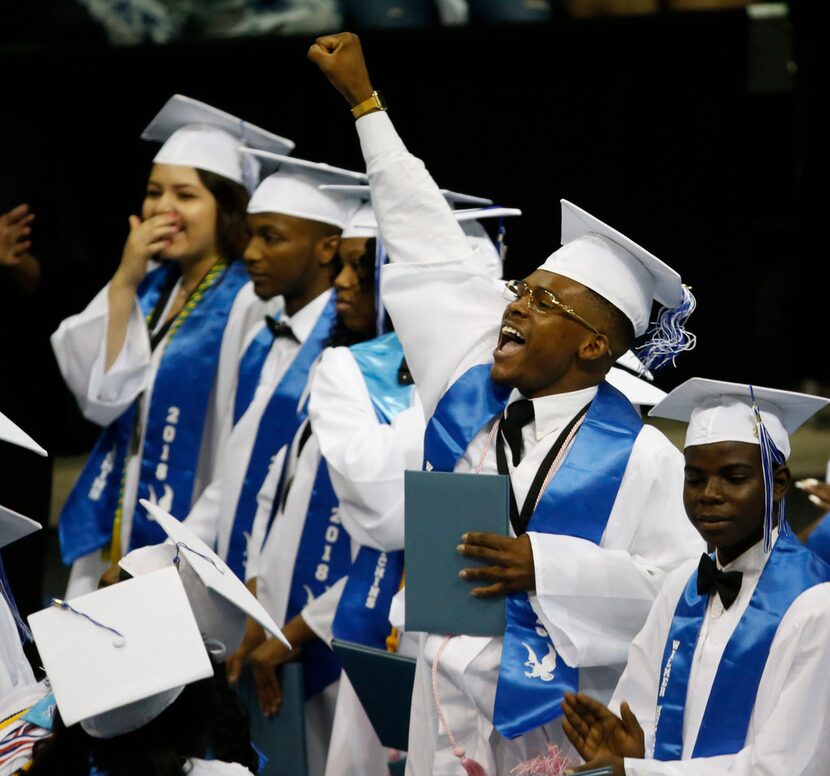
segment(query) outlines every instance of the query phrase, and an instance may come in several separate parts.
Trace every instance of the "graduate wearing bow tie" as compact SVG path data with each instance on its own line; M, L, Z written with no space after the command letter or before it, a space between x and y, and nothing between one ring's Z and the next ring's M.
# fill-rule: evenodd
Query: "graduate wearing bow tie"
M243 579L247 545L257 508L257 495L272 465L279 467L280 451L290 442L303 417L297 410L311 369L329 337L337 316L331 287L332 269L343 227L361 202L339 192L319 190L320 185L362 181L364 175L296 158L245 149L243 154L278 169L262 181L249 202L248 216L251 238L244 254L245 266L258 299L273 300L274 314L260 319L250 332L237 368L234 402L227 409L214 478L186 518L188 525L226 561L234 572Z
M830 568L800 544L786 526L783 503L792 478L785 462L791 450L788 435L828 401L822 398L756 387L752 401L750 386L694 378L679 387L651 412L656 416L689 421L685 450L686 472L683 501L690 521L715 552L680 568L668 578L645 625L631 646L628 664L608 708L584 694L567 696L565 731L591 767L610 766L615 776L809 775L830 773L830 752L825 727L830 695Z

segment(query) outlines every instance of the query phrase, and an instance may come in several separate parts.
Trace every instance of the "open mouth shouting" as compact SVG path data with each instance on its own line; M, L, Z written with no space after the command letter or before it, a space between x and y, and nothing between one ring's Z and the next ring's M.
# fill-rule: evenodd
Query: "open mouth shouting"
M500 332L499 340L494 355L495 357L504 356L510 356L519 352L526 342L525 336L514 326L508 323L503 323Z

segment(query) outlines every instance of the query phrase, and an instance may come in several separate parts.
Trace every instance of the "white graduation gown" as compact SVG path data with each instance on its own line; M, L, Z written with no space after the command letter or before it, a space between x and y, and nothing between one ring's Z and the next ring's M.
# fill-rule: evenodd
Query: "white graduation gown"
M363 376L350 350L344 347L326 350L315 372L310 395L309 416L324 457L327 462L332 483L339 500L339 513L345 527L356 542L382 551L395 551L403 548L403 475L405 470L421 468L425 418L416 392L413 406L397 414L390 423L381 423L377 416ZM389 754L376 735L346 675L342 673L325 774L329 776L387 776ZM319 625L313 626L320 636Z
M196 758L189 758L184 769L189 776L254 776L249 769L237 763L229 763L215 760L209 761Z
M0 700L11 691L34 684L34 676L29 663L24 653L14 618L4 596L0 595Z
M724 568L728 571L741 571L744 575L738 597L727 611L716 594L710 599L692 662L684 717L682 760L666 762L652 760L625 759L626 776L818 776L830 773L830 740L827 735L827 722L830 709L830 588L830 583L820 584L799 595L783 617L775 635L759 686L749 725L745 747L734 755L690 759L722 654L751 599L767 559L761 542ZM621 701L627 701L645 731L647 756L653 755L656 702L665 645L677 603L698 562L690 561L668 577L644 626L631 645L628 663L609 707L618 714Z
M185 522L205 542L216 549L217 554L226 559L238 503L261 421L275 390L291 365L298 352L313 330L330 298L332 291L328 289L291 316L283 315L280 320L288 324L297 338L281 337L275 340L263 364L258 384L250 404L236 424L232 426L233 404L226 408L229 416L223 426L229 430L221 439L221 449L217 455L216 476L197 500ZM246 345L259 333L265 324L263 320L250 331Z
M285 625L294 568L315 478L321 461L318 441L312 432L298 457L297 453L300 440L308 420L301 425L288 449L275 456L260 492L246 566L246 580L257 579L257 597L278 625ZM309 770L310 774L323 774L325 769L338 689L337 681L305 703L305 721ZM315 599L309 593L309 602L302 615L308 614L309 625L323 633L330 627L339 598L337 594L321 595ZM284 505L275 516L269 533L267 529L274 497L282 468L284 454L289 456L287 476L291 477L291 486Z
M81 313L65 319L51 337L52 346L62 374L86 418L104 427L117 419L141 393L149 399L141 402L142 443L155 379L169 335L151 352L145 319L137 300L133 307L124 344L111 368L105 372L109 301L107 284ZM220 446L221 435L230 431L223 427L227 407L232 405L236 382L236 365L250 327L274 307L255 296L252 284L246 283L236 295L223 336L216 375L208 407L195 483L191 500L195 500L213 478L215 462L214 453ZM67 594L70 598L95 590L100 576L107 566L99 550L77 560L73 565ZM128 548L136 499L141 456L130 452L126 464L121 532L121 547ZM177 295L178 283L169 297L168 308ZM166 309L159 319L160 326L166 318Z
M666 573L702 550L702 542L686 520L681 500L683 471L682 456L657 430L646 426L638 436L600 544L564 536L530 533L536 571L536 594L530 600L560 655L569 663L580 665L580 686L608 699L626 660L627 648L643 622ZM384 112L362 117L357 123L379 225L393 263L383 269L383 298L401 341L428 418L450 384L473 365L487 361L495 346L505 304L501 282L465 271L469 250L462 234L422 162L408 153ZM469 757L480 761L491 774L505 774L522 760L544 753L547 740L567 746L558 721L509 742L491 726L502 639L454 638L443 655L439 677L443 704L452 732ZM413 776L459 774L462 770L438 721L433 703L430 670L441 637L422 636L412 709L407 773ZM544 398L547 417L542 427L525 429L526 457L510 477L520 505L538 465L563 427L583 404L585 397L572 394ZM476 468L489 431L489 424L473 441L455 470L469 472ZM496 473L495 451L491 449L482 461L481 473Z

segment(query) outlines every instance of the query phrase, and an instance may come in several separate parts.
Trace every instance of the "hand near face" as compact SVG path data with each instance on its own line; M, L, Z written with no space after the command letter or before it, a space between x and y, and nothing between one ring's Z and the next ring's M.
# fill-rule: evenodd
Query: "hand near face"
M585 766L575 769L574 773L609 765L613 767L615 776L624 774L623 757L642 758L645 754L645 737L642 728L626 702L621 705L621 719L610 712L605 706L583 693L576 695L567 692L562 705L564 714L562 725L568 738L586 762Z
M173 237L179 229L178 216L174 213L162 213L150 217L143 221L136 215L129 216L130 232L125 245L120 264L113 279L117 283L136 289L146 275L149 260L170 245Z
M483 560L488 565L471 567L461 571L459 576L468 581L487 581L489 585L473 588L471 594L480 597L490 597L501 596L521 591L530 591L535 589L535 569L531 544L527 533L515 539L490 533L468 532L462 536L462 542L456 550L465 557Z
M308 52L308 58L319 67L333 85L345 98L352 108L370 97L374 90L370 81L359 38L352 33L345 32L339 34L323 36L317 39Z
M31 224L35 217L29 210L29 205L21 204L5 214L0 215L0 266L17 266L20 262L22 257L31 247Z

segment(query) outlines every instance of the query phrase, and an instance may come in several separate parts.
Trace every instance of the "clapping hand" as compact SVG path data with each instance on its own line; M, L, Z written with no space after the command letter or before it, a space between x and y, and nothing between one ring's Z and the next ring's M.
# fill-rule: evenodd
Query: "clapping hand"
M578 773L595 768L610 766L615 776L625 776L624 757L641 758L645 756L645 737L642 728L627 703L621 705L621 718L616 716L603 705L584 693L577 695L566 693L562 706L564 714L563 728L568 738L586 762L584 766L573 769L572 773Z

